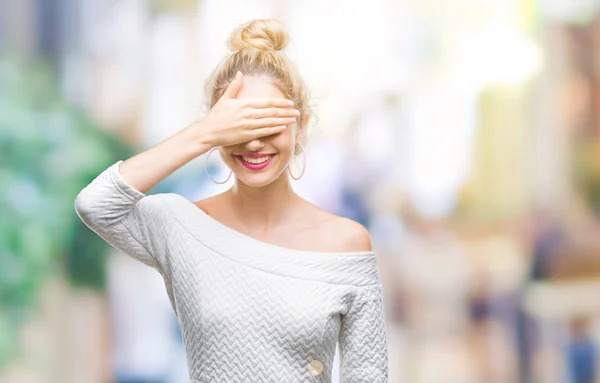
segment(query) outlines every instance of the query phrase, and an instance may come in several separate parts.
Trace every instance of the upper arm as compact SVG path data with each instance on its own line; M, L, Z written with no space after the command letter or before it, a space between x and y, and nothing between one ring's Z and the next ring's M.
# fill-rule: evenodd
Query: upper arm
M163 199L164 195L159 194L146 196L135 204L133 208L111 229L112 235L117 237L109 239L109 243L125 253L153 267L162 266L166 261L166 253L167 241L170 229L174 227L171 221L169 212ZM120 239L124 242L122 244L116 241Z
M156 268L165 261L167 231L170 225L167 221L170 215L166 210L162 194L147 196L124 182L118 170L119 161L107 169L98 176L78 194L74 202L75 210L82 221L93 231L114 247L148 265Z
M380 283L374 285L357 287L356 294L347 311L342 316L339 340L341 364L341 382L346 383L388 383L388 355L386 329L384 317L382 286Z

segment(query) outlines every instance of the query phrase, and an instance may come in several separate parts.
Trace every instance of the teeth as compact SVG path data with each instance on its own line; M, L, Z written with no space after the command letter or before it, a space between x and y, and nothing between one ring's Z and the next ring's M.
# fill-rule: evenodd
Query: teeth
M273 155L268 155L268 156L256 158L252 158L243 156L243 160L249 163L256 164L260 164L265 162L271 158L272 156Z

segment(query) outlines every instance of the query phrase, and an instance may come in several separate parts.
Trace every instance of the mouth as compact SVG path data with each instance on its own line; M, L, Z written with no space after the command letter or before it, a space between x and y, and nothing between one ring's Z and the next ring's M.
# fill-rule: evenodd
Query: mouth
M254 155L250 156L242 155L236 155L236 158L240 161L242 165L251 170L260 170L266 168L272 161L276 154L267 154L259 156Z

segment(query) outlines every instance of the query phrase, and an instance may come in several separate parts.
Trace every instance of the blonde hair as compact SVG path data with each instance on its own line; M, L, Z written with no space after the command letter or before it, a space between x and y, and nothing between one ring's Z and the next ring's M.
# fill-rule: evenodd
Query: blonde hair
M296 109L301 113L297 122L302 123L308 121L310 114L308 103L308 95L307 88L297 69L282 51L287 45L289 38L288 32L281 22L274 19L255 19L236 28L226 43L231 53L213 72L208 80L206 91L209 109L213 107L233 80L237 72L241 71L244 75L267 75L286 97L294 101Z

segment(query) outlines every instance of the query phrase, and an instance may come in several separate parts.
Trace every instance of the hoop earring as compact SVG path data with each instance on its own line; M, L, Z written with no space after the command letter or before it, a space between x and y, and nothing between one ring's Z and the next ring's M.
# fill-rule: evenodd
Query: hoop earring
M217 147L213 147L208 153L208 154L205 161L205 171L208 177L213 183L218 184L223 184L227 182L230 178L232 174L232 170L230 168L230 172L228 176L224 181L220 182L213 179L210 174L208 170L208 166L209 158L213 151L219 148Z
M305 171L306 167L306 155L304 146L299 142L298 143L298 144L302 149L301 153L303 158L303 163L301 172L299 176L297 177L294 176L289 165L291 164L288 164L288 171L290 175L294 180L298 180L301 178Z

